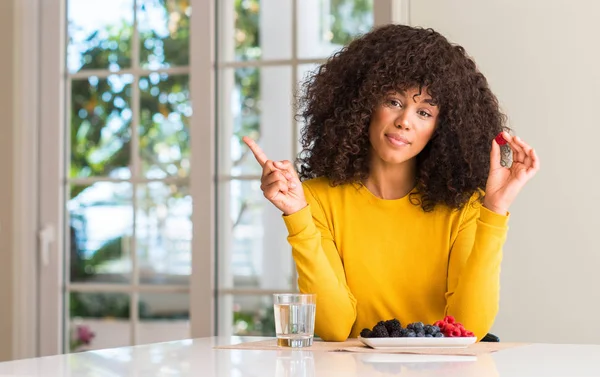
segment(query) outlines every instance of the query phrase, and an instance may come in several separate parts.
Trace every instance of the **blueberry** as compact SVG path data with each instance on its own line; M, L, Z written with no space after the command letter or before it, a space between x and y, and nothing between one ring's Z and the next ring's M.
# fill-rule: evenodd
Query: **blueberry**
M433 338L433 335L429 334L426 334L425 337L428 338Z
M407 333L407 337L416 337L416 333L412 330L409 330Z
M436 327L431 325L426 325L424 329L425 333L428 334L432 335L438 332L439 332L439 328Z
M400 332L401 335L399 336L403 337L407 337L410 330L406 329L401 329Z
M418 331L416 334L417 337L425 337L425 335L426 335L424 331Z
M439 338L444 337L444 334L440 332L437 333L433 336Z
M419 331L423 331L424 329L424 324L421 322L417 322L413 324L413 329L418 332Z

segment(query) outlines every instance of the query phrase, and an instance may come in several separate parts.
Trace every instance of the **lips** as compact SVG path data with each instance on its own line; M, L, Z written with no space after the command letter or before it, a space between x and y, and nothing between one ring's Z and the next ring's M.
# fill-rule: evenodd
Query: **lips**
M409 145L410 143L407 139L399 135L395 134L385 134L386 138L394 145L400 147Z

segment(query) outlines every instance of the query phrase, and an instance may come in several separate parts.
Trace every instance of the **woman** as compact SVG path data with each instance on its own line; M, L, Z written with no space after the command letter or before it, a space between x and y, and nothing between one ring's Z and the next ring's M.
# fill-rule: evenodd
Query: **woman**
M481 339L490 330L498 310L500 266L511 204L524 185L539 170L539 160L534 150L522 140L509 134L497 101L484 77L462 47L450 44L443 36L432 30L399 25L389 25L374 30L353 42L332 57L307 81L301 102L305 127L303 131L303 151L298 160L298 175L290 161L270 161L252 140L243 138L263 168L261 188L266 198L282 211L297 268L300 292L317 293L316 334L325 340L339 341L358 336L362 329L373 327L378 321L396 318L404 324L417 321L432 323L450 314ZM507 144L512 152L512 164L505 165L498 142Z

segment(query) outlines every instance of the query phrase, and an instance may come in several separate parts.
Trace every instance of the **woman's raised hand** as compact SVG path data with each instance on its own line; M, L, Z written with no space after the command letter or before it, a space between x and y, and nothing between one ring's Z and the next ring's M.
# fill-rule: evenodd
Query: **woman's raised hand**
M290 215L302 209L307 206L302 185L291 161L273 161L268 159L264 152L253 140L248 137L243 137L243 140L248 146L254 155L257 161L263 169L261 180L261 189L265 197L286 215Z
M490 169L486 187L486 192L484 200L484 206L491 210L504 215L508 210L510 206L526 183L537 173L540 167L540 161L534 149L518 137L512 136L505 131L492 142L490 161ZM506 143L512 149L513 159L511 167L504 167L501 162L501 152L498 140L502 143Z

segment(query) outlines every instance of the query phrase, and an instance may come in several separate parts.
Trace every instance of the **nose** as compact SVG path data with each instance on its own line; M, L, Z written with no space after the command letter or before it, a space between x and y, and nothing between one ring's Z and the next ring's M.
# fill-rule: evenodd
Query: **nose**
M401 129L403 128L407 130L410 128L410 123L407 111L402 111L395 120L395 127Z

